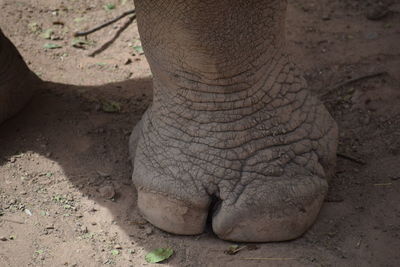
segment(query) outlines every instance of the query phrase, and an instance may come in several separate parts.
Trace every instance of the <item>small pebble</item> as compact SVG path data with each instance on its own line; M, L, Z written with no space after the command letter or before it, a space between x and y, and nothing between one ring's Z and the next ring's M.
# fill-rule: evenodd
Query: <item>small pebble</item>
M325 20L326 21L331 19L329 15L327 14L326 14L322 16L322 20Z
M379 36L380 35L376 32L370 32L366 34L365 37L366 39L371 40L377 39Z
M368 125L370 123L371 119L369 115L367 113L366 116L363 118L361 120L364 125Z
M124 64L127 65L133 62L132 61L129 57L128 59L125 60Z
M99 190L100 195L105 198L110 199L112 199L115 195L115 191L112 185L108 185L101 187Z
M82 226L80 229L82 233L88 233L88 230L86 226Z
M0 236L0 240L3 241L7 241L8 239L7 238L2 236L1 238Z
M146 235L151 235L153 233L153 229L150 227L146 227L144 231Z

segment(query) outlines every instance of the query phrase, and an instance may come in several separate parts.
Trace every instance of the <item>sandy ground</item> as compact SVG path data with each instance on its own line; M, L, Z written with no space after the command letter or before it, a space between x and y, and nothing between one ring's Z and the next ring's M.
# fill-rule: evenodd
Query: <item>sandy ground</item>
M127 18L80 41L74 41L73 32L91 28L134 7L130 1L100 1L0 0L0 26L15 44L33 71L48 82L20 114L0 126L0 266L146 266L144 255L157 247L172 247L176 253L163 264L169 266L399 266L400 259L400 4L396 1L385 1L372 5L376 1L348 0L311 0L289 1L288 30L289 47L311 88L324 102L340 126L340 144L336 177L332 181L329 194L316 223L304 236L294 241L254 245L238 244L245 247L234 256L224 253L232 243L218 240L209 228L203 235L185 237L172 235L158 230L144 220L137 211L135 189L130 181L131 167L128 156L128 138L131 130L151 101L151 74L140 48L140 41L135 21L130 26ZM103 8L108 3L114 3L116 8L109 10ZM60 45L58 49L44 49L50 45Z

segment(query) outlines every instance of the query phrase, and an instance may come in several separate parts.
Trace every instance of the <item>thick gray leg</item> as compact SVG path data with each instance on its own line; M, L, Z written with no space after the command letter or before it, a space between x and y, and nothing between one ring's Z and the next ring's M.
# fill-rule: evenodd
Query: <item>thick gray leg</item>
M214 232L223 239L254 242L286 240L296 238L309 228L317 216L327 190L327 180L335 165L337 140L337 126L324 107L307 90L307 86L285 52L284 28L286 1L276 0L216 0L211 1L195 0L185 1L163 0L158 1L136 0L138 24L144 49L154 77L154 95L152 105L143 117L140 125L135 129L131 139L131 150L135 150L133 180L139 194L138 205L144 216L156 226L167 231L180 234L197 234L202 231L212 199L218 199L219 203L212 219Z
M15 47L10 41L2 32L0 28L0 123L14 115L28 102L40 81L36 75L30 71Z

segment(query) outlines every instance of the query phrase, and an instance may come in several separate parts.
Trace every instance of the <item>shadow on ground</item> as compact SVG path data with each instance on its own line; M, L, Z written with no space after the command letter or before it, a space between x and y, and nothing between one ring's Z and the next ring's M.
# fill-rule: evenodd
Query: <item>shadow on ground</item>
M359 250L362 242L375 242L360 250L383 246L396 246L399 231L393 224L400 213L387 214L380 203L374 203L374 199L382 199L389 207L393 205L398 195L395 188L383 195L382 187L394 184L370 174L386 168L382 175L396 179L397 150L389 150L383 155L381 149L377 150L383 140L393 136L393 130L398 130L400 118L390 117L392 128L384 127L378 132L369 131L368 135L375 137L373 150L383 159L370 157L358 163L338 158L337 177L332 181L330 193L316 224L300 239L290 242L257 245L255 250L247 251L246 255L250 260L224 254L230 243L218 240L209 229L202 235L195 237L174 236L157 229L145 221L138 212L136 202L136 192L130 178L132 170L128 153L128 141L131 130L151 102L152 83L150 78L131 80L99 86L76 86L47 82L20 114L0 126L0 166L11 169L10 174L22 173L24 177L13 190L33 190L37 206L32 204L37 214L42 207L41 192L51 191L53 195L44 196L52 202L58 198L67 199L64 204L75 206L65 218L66 211L55 212L53 220L56 224L72 224L72 233L78 237L90 233L98 234L91 243L102 256L92 255L94 261L104 264L113 263L106 251L122 243L124 248L133 247L138 257L157 247L173 247L177 254L167 262L172 266L198 266L202 264L219 266L221 259L228 264L244 266L257 266L263 262L259 258L275 257L297 259L285 266L305 266L314 262L346 262L348 257ZM342 128L340 152L353 153L349 147L362 139L354 132L367 129L366 125L359 128L349 127L358 124L359 118L341 113L342 103L334 96L329 103L333 101L336 105L328 104ZM214 259L198 257L197 251L206 250ZM393 239L382 238L381 231L392 233ZM349 239L345 234L351 231L358 232ZM317 256L321 249L325 250L323 260ZM106 240L119 240L109 244L101 244ZM345 251L350 246L356 251ZM376 123L371 123L372 128L376 128ZM9 179L19 179L17 175ZM373 232L366 233L371 227Z

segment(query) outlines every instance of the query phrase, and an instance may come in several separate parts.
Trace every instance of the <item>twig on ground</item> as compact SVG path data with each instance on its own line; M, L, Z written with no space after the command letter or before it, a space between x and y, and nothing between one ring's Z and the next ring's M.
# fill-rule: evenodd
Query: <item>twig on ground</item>
M131 14L135 14L135 9L133 9L125 12L119 16L109 21L94 28L90 30L82 32L75 32L73 37L86 36L90 34L108 26L127 16Z
M341 153L337 153L337 156L347 160L352 161L359 164L363 165L367 164L365 162L360 159L355 158L351 156Z
M1 220L8 222L20 224L26 224L24 222L18 221L15 220L2 218L3 219L0 219Z
M348 80L334 85L328 89L326 93L321 96L324 97L328 95L339 88L344 87L342 86L348 85L361 80L366 79L372 78L386 74L388 73L385 71L380 71L382 72L377 72L364 75L354 78Z
M239 246L236 248L231 248L234 246L232 246L227 250L224 252L229 255L234 255L238 253L240 251L246 248L247 248L246 244L245 246L239 247ZM235 246L237 246L236 244Z
M121 34L134 20L136 17L136 15L134 15L130 17L129 18L125 24L121 26L115 34L113 38L101 46L101 47L94 51L90 54L87 56L93 57L97 55L107 49Z
M390 186L393 184L391 183L376 183L378 184L374 184L374 186Z
M296 260L296 258L281 258L265 257L266 258L260 257L251 257L246 258L240 258L243 260L266 260L277 261L292 260Z
M240 247L234 250L233 253L235 254L244 249L248 247L247 246L244 246Z

